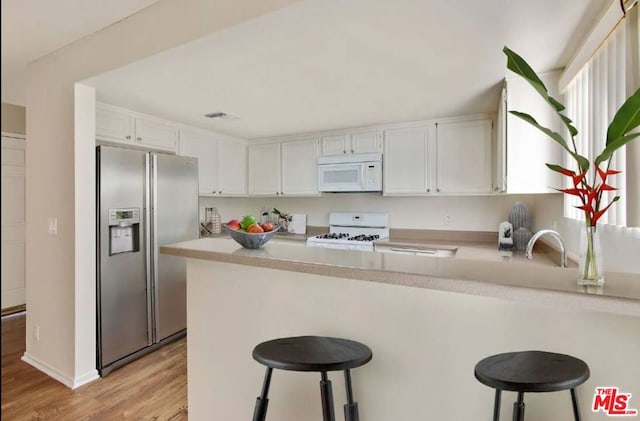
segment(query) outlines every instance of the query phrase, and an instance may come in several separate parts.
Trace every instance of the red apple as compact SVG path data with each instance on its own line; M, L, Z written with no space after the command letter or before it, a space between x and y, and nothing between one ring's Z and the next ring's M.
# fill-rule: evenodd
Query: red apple
M263 227L264 232L269 232L273 230L275 228L273 223L269 222L264 222L266 223L261 224L262 229Z
M231 229L235 230L239 230L241 228L240 221L236 219L231 219L227 224L227 226Z

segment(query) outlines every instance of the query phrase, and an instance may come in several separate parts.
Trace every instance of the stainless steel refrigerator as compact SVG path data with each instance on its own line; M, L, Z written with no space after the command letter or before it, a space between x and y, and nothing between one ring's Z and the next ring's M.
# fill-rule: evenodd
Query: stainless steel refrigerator
M158 254L159 247L166 244L195 239L199 237L198 173L196 159L172 155L106 146L97 146L97 206L98 254L97 289L98 333L97 365L102 376L166 343L186 334L186 263L183 258Z

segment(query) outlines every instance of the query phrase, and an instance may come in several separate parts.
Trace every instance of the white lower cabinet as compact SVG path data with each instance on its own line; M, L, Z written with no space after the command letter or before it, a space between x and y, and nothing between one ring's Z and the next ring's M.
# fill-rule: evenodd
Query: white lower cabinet
M318 142L316 138L303 139L272 143L256 144L250 145L248 149L249 160L248 183L248 194L254 196L318 196L317 175Z
M246 146L243 142L219 138L213 133L196 130L190 130L182 129L180 133L180 139L179 154L183 156L190 156L198 159L199 182L199 191L201 196L246 196Z
M492 119L479 119L477 120L465 120L436 123L436 192L446 194L470 194L491 193L493 185L492 156Z
M383 195L422 195L430 192L428 170L429 130L427 126L392 129L384 132L383 174Z

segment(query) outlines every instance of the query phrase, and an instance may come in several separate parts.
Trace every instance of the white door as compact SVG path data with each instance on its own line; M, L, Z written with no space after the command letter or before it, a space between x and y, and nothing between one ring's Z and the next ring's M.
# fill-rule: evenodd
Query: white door
M113 140L124 142L134 142L134 119L132 115L114 108L100 104L96 104L96 137L100 139Z
M1 305L2 309L23 305L26 303L25 293L25 160L24 139L2 136L1 173L1 295Z
M281 181L282 191L281 193L288 196L315 196L319 195L318 186L317 151L317 140L314 138L284 142L281 144L282 158L282 177Z
M414 127L389 130L385 132L385 152L383 156L383 172L384 176L383 191L385 195L408 195L429 193L428 180L428 127Z
M438 193L487 193L492 191L492 123L490 119L475 120L438 123L436 127L436 156L437 168L436 189Z
M272 196L281 196L281 166L280 143L250 145L248 148L248 156L249 168L248 191L249 195Z

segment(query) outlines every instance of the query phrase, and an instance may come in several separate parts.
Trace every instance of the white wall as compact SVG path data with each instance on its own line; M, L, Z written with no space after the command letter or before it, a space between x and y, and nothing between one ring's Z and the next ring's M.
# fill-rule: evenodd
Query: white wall
M619 272L640 273L640 227L628 228L617 226L601 225L597 226L600 233L604 267L605 271ZM546 228L556 229L561 235L570 254L577 255L578 251L580 234L583 222L573 220L563 217L563 195L540 195L535 197L535 212L537 216L535 224L535 230Z
M26 256L27 339L26 360L71 387L90 377L95 367L95 336L90 325L95 323L95 313L86 314L88 308L83 303L96 300L89 284L95 283L95 268L76 262L83 254L75 255L76 246L90 245L95 225L93 212L86 214L86 204L94 200L95 192L88 185L76 192L76 180L81 177L91 181L91 161L95 160L93 149L89 147L75 148L75 130L74 83L113 69L293 3L299 0L246 0L240 3L229 0L208 1L194 0L162 0L140 12L29 64L26 103L29 114L26 124L29 141L26 146ZM58 236L47 235L47 217L58 217ZM41 329L38 342L31 334L35 324Z
M307 213L307 224L315 226L329 226L329 213L333 211L355 211L388 212L390 216L390 227L395 228L441 230L480 231L497 232L499 223L508 219L509 211L516 201L523 201L531 212L535 223L535 195L517 195L449 197L445 196L435 197L384 197L378 194L362 193L351 193L347 194L326 194L320 197L304 198L251 198L245 199L200 197L202 218L205 206L217 206L224 221L250 213L257 216L263 207L271 211L274 207L285 213ZM445 225L444 220L445 215L452 217L449 225Z

